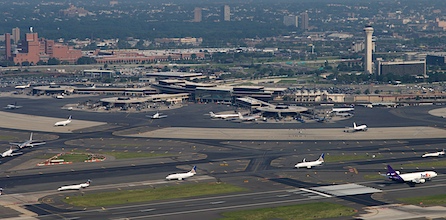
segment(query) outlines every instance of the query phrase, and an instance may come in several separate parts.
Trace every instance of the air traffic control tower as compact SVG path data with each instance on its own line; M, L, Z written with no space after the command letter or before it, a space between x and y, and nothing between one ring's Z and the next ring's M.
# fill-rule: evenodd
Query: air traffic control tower
M364 29L365 35L366 33L365 44L365 48L364 67L364 72L367 73L371 74L373 73L372 66L372 52L373 48L372 43L372 37L374 30L371 26L366 26Z

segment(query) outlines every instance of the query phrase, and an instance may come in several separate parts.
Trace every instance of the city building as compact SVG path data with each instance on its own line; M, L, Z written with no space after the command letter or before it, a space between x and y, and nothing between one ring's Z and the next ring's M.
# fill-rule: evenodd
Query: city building
M365 47L364 66L364 72L370 74L374 73L373 72L373 68L372 55L373 50L372 37L374 29L370 26L366 26L364 29L365 35Z
M376 74L379 75L383 75L392 74L401 76L406 75L421 76L426 77L426 62L425 60L417 61L387 61L377 60L376 63Z
M300 24L300 28L304 30L308 30L309 28L309 16L307 12L304 12L300 14L300 18L301 22Z
M201 22L202 20L202 9L198 7L197 6L194 10L194 20L192 21L197 22Z
M442 52L444 53L433 53L427 54L426 59L426 64L428 65L441 66L445 66L446 64L446 53Z
M13 28L12 31L12 39L14 43L15 44L17 45L20 41L20 30L17 26L16 28Z
M283 24L286 26L291 26L298 27L298 16L290 15L286 16L284 16L283 20Z
M24 41L22 41L21 50L17 53L12 56L15 64L21 65L25 62L27 62L31 65L35 65L40 61L47 62L49 59L54 58L62 62L66 62L72 64L76 62L82 55L82 51L74 49L70 46L65 45L57 43L53 40L49 40L42 38L39 39L37 33L31 33L27 33Z
M5 33L5 58L6 60L10 60L11 58L11 38L10 33Z
M224 5L222 8L222 21L230 21L230 6L228 5Z

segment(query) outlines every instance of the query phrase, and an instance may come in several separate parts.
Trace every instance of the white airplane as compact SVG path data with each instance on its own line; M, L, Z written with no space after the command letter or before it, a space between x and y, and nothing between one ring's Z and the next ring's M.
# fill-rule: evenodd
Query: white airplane
M10 147L10 149L6 151L1 154L2 157L8 157L8 156L10 157L19 155L23 154L23 152L19 152L15 153L16 150L17 152L17 149L13 149L13 147Z
M64 96L62 95L58 95L54 98L59 99L64 99Z
M89 187L89 186L91 182L91 180L87 180L87 182L79 184L63 186L59 188L58 187L58 191L71 190L79 190L84 188Z
M238 115L239 119L243 121L255 121L261 117L261 115L253 115L245 117L246 116L243 116L239 111Z
M305 168L305 167L309 169L313 167L314 166L321 166L324 162L324 153L322 153L318 159L319 160L311 161L306 161L305 157L302 162L296 164L295 167L296 168Z
M427 179L428 180L431 180L432 178L437 176L437 173L433 171L414 172L410 173L400 174L400 172L399 171L395 171L390 165L387 165L387 168L388 172L384 175L386 176L393 181L405 183L412 185L418 183L425 183Z
M196 166L194 166L189 172L185 173L181 173L171 174L166 177L166 180L181 180L194 176L196 173Z
M338 113L344 112L342 113L350 112L354 111L354 108L350 107L351 108L332 108L331 112Z
M425 157L435 157L444 156L445 154L445 149L442 150L442 151L431 153L427 153L422 155L423 159Z
M367 125L364 124L362 125L357 126L355 122L353 122L353 127L354 131L367 131L368 127L367 129Z
M168 116L161 113L157 112L157 113L149 117L153 119L158 119L165 118Z
M19 148L21 149L27 147L32 147L45 144L46 142L41 141L37 141L33 140L33 133L31 132L29 140L25 141L26 142L18 143L11 142L8 144L15 145Z
M15 89L23 89L31 87L30 86L30 84L26 84L28 85L19 85L15 86Z
M215 113L211 111L210 113L209 111L209 113L212 119L213 118L219 118L224 119L231 118L235 118L239 117L239 114L215 114Z
M16 102L13 104L9 104L5 107L3 108L8 109L18 109L22 107L23 106L18 106Z
M69 124L70 122L71 124L72 118L71 114L68 119L63 121L56 122L54 125L55 126L65 126Z

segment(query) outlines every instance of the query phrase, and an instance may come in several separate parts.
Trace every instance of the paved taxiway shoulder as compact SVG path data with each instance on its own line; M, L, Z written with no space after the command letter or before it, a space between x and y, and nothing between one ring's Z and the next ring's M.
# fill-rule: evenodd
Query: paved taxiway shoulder
M189 139L192 137L195 139L213 139L236 140L379 140L402 139L414 139L437 138L442 138L446 136L446 130L430 127L416 126L418 127L410 127L372 128L365 132L343 132L343 128L317 129L239 129L217 128L198 128L176 127L172 127L150 131L138 134L126 135L131 137L160 138L166 138Z
M27 130L34 130L44 132L70 133L74 130L77 130L97 126L104 125L107 123L99 122L89 121L73 119L73 120L69 125L65 126L54 126L55 122L66 120L66 118L56 118L39 116L19 114L0 111L0 127L12 129Z

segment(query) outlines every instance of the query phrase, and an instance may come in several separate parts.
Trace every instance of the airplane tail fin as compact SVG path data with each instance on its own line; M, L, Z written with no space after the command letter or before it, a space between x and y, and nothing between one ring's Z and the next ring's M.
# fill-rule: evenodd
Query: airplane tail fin
M353 122L353 128L356 128L357 126L355 122Z
M239 119L243 119L243 115L239 112L238 113Z
M319 158L318 161L323 162L324 162L324 153L322 153Z
M33 136L33 133L31 132L29 140L32 141L33 139L32 140Z
M189 173L196 174L196 166L194 166L189 172Z
M68 118L68 120L72 120L72 117L71 114Z
M390 178L390 179L399 181L403 181L404 180L400 177L398 172L393 169L390 165L387 165L387 169L388 171L386 175Z
M211 117L215 117L214 111L213 113L212 111L210 112L209 113Z

